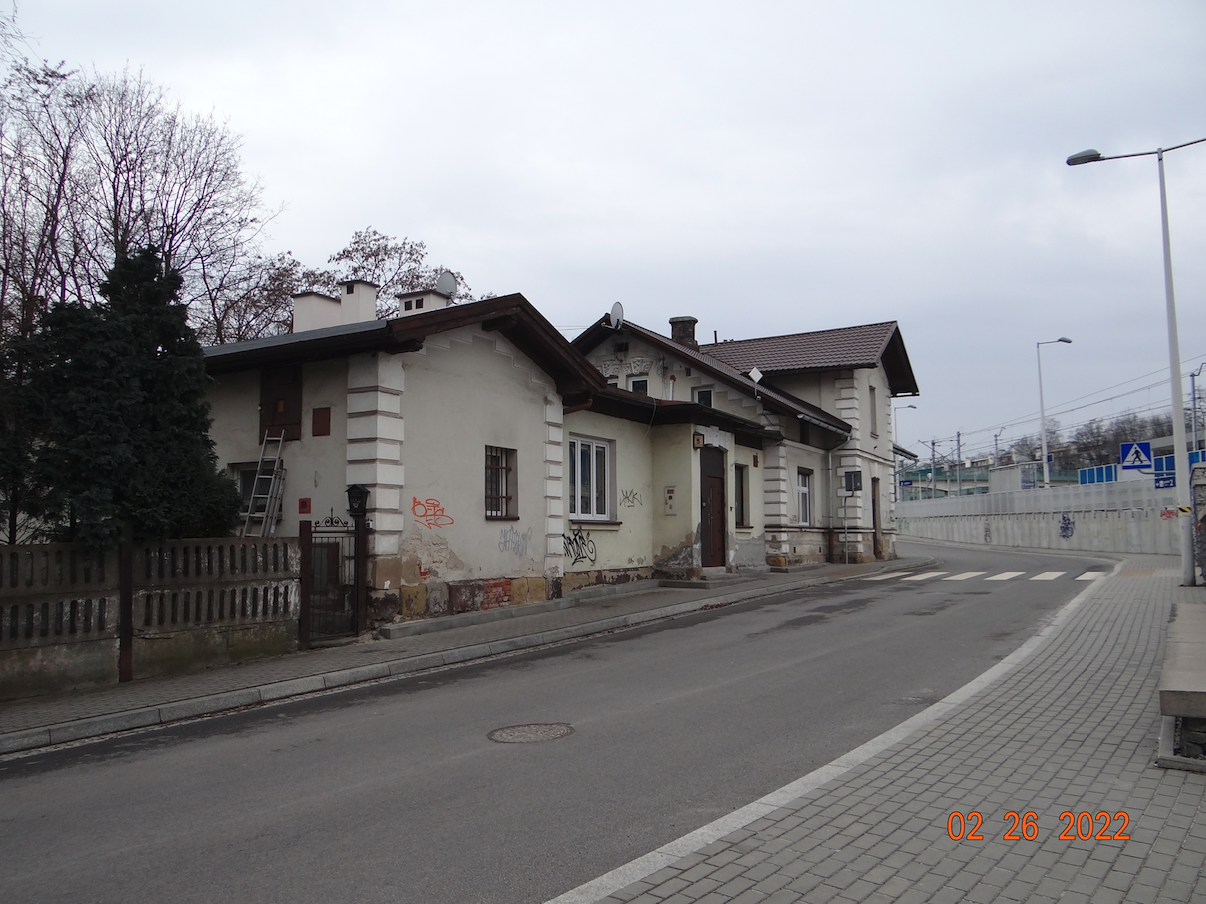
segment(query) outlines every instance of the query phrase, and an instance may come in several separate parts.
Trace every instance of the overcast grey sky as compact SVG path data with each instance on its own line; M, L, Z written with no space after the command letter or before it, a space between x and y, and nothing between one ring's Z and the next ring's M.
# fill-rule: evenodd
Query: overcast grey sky
M1187 2L696 2L272 2L216 0L188 6L143 0L25 0L17 21L40 57L108 70L139 68L189 108L219 113L243 138L244 163L284 211L271 227L270 247L319 265L360 227L427 241L433 261L461 270L475 291L522 292L558 327L584 327L621 300L630 320L666 333L669 316L694 314L701 337L746 338L897 319L923 393L900 417L897 441L906 446L963 431L971 448L991 448L994 430L1007 423L1002 440L1038 429L1035 341L1070 336L1075 344L1043 348L1048 407L1064 424L1167 403L1167 351L1155 158L1068 168L1064 158L1090 146L1112 155L1206 138L1206 4ZM1169 154L1167 173L1182 352L1188 372L1206 359L1206 144ZM1090 393L1108 396L1153 383L1158 386L1060 415Z

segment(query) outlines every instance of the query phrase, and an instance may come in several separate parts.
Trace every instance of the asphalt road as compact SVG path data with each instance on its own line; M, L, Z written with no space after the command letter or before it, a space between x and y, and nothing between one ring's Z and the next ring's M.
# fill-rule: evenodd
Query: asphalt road
M902 544L902 550L943 559L932 571L989 573L961 581L856 581L790 593L527 654L0 763L0 902L421 902L425 904L541 902L647 852L800 777L897 724L970 680L1018 647L1086 584L1072 580L1086 570L1110 570L1100 559ZM573 733L542 743L502 744L486 737L496 728L525 723L569 723ZM1010 581L983 580L1004 570L1024 573ZM1027 579L1038 572L1066 572L1048 582Z

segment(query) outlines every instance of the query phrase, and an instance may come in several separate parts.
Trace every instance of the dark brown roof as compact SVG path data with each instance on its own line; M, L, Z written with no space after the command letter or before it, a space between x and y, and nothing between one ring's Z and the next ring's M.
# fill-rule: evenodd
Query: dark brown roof
M498 331L554 379L563 398L585 394L607 386L604 379L522 295L516 294L463 304L397 318L348 324L210 347L204 349L208 373L218 374L342 357L368 351L401 353L419 351L428 336L476 324L489 331Z
M604 341L620 333L638 337L738 389L763 400L769 409L784 413L803 415L803 419L823 428L848 436L852 429L848 423L816 406L780 390L761 384L756 384L748 376L729 364L701 351L673 340L626 320L622 324L619 331L611 329L608 314L602 318L573 340L573 345L585 355Z
M702 345L700 349L742 371L748 371L754 367L767 374L792 372L876 367L882 360L893 396L918 394L918 389L897 322L891 321L843 328Z

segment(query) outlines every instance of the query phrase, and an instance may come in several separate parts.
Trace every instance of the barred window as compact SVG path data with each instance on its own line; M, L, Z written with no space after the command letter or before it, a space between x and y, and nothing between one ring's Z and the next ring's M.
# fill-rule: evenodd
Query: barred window
M490 518L517 518L517 509L515 490L517 484L515 472L516 464L516 450L501 447L485 446L485 517Z

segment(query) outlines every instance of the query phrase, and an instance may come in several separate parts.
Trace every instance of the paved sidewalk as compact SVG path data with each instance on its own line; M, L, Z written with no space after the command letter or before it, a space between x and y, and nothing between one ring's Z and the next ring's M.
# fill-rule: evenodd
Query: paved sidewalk
M861 565L828 565L796 573L758 575L719 589L682 589L654 588L582 601L573 606L549 611L513 612L515 616L390 640L363 640L356 643L217 668L191 675L145 680L99 689L0 704L0 755L137 728L141 728L444 666L617 629L775 593L844 580L883 571L923 568L934 559L903 557L895 560Z
M1170 607L1204 605L1206 589L1180 587L1177 558L1133 555L1111 577L1095 582L1038 637L975 682L883 737L723 819L555 900L559 904L605 901L609 904L764 904L880 902L1056 902L1206 902L1206 811L1206 775L1153 767L1160 722L1157 692ZM982 813L981 840L953 839L966 831L950 814ZM1034 814L1034 839L1005 840L1012 821Z

